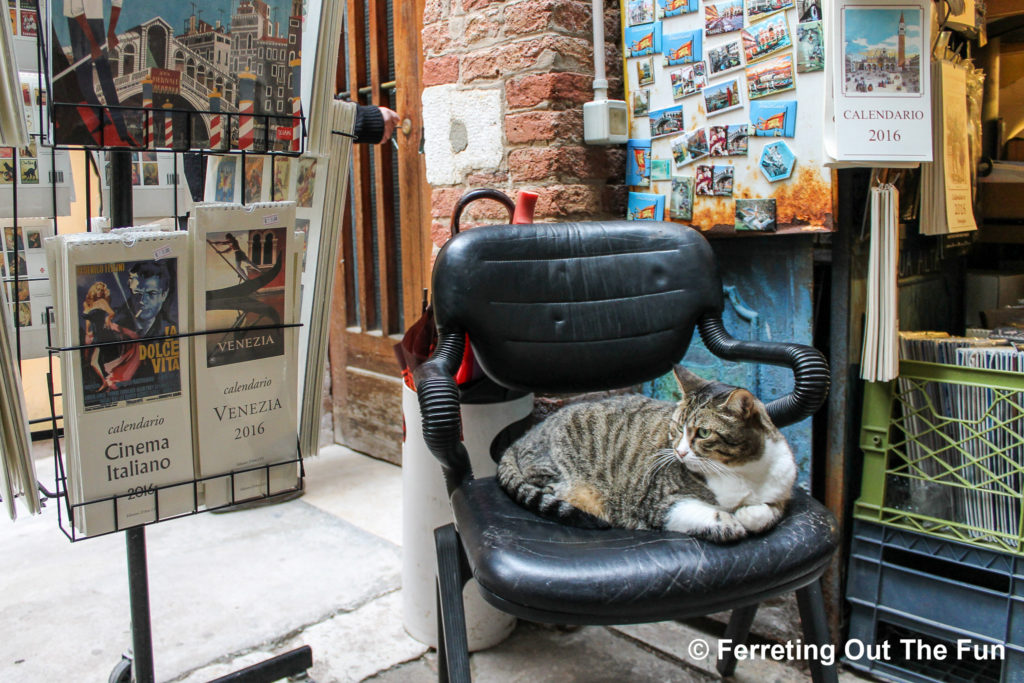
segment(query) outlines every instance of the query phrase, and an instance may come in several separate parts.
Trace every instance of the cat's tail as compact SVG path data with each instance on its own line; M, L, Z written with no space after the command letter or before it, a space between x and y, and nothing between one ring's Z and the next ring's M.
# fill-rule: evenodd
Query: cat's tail
M557 497L545 488L530 481L523 473L515 453L507 452L499 462L497 470L497 480L503 490L520 505L548 519L573 526L591 529L605 529L611 526L607 521L580 509Z

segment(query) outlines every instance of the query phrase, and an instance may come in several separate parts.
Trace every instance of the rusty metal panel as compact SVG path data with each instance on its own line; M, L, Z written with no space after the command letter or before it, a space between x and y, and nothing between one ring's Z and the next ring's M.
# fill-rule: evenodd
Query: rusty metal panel
M712 241L712 246L718 258L727 298L724 314L726 328L738 339L794 342L811 345L813 332L812 286L813 282L813 255L811 237L769 241L727 240ZM792 390L792 373L787 369L767 365L739 364L721 360L706 350L697 333L683 364L704 377L748 388L766 402ZM799 469L798 483L808 488L811 480L811 420L807 419L782 430L794 451ZM646 385L643 393L667 400L676 400L679 395L674 379L668 375Z

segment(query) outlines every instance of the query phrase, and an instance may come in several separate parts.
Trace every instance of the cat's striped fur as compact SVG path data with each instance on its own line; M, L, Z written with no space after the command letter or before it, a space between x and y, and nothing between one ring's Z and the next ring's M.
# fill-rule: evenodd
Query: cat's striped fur
M499 463L498 478L502 487L521 504L542 514L578 526L647 529L667 528L718 541L728 541L771 528L783 514L796 474L792 452L759 403L748 391L701 379L679 366L675 373L684 396L678 404L635 395L627 395L566 406L526 433L506 450Z

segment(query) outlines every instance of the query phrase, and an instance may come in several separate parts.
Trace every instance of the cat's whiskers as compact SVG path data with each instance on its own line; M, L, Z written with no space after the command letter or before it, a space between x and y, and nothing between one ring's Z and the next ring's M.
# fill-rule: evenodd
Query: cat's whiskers
M653 457L648 463L645 469L643 478L644 486L648 486L655 475L668 466L677 458L674 449L661 449L655 452Z
M692 463L704 474L717 475L731 477L738 477L738 474L719 461L704 457L698 456L693 456Z

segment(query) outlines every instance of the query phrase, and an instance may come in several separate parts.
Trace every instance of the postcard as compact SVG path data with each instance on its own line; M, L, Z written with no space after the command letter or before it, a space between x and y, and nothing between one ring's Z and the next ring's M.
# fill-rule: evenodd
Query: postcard
M702 60L702 30L696 30L664 35L663 40L663 51L666 64L671 66L697 62Z
M143 168L143 185L150 186L159 185L159 165L155 162L146 162L142 164Z
M651 157L651 141L647 139L632 139L627 141L626 152L626 185L637 186L648 186L651 173L650 163Z
M669 213L670 217L676 219L690 221L693 217L694 191L695 180L693 176L686 176L684 177L673 177L671 191Z
M628 0L626 9L627 15L628 25L632 26L642 24L652 23L655 19L654 10L654 0Z
M794 137L796 128L797 101L786 101L777 100L765 102L752 101L750 105L750 121L755 136L768 137Z
M214 197L216 202L233 202L235 199L235 182L237 162L237 157L233 156L228 156L220 158L217 168L217 174Z
M640 86L653 84L654 80L653 61L653 57L647 57L640 60L636 63L637 73L637 82Z
M797 0L797 21L801 23L806 22L821 21L823 17L822 15L821 0Z
M628 196L627 213L627 220L649 220L660 221L664 219L664 195L649 193L630 192Z
M712 77L718 76L742 67L742 48L739 40L734 40L719 46L708 49L708 56L707 60L711 78Z
M191 146L197 150L208 146L211 126L210 98L220 96L224 111L238 112L243 101L254 101L253 141L232 144L262 153L264 140L273 149L276 127L292 121L276 117L292 115L292 80L301 78L294 67L300 45L306 3L292 0L230 0L202 8L212 16L197 17L197 10L186 3L146 0L124 3L120 0L54 0L47 4L48 19L39 26L47 38L52 102L58 106L53 115L55 144L138 148L146 146L146 116L142 101L143 82L152 82L151 108L160 111L166 103L183 113L175 121L177 144L184 144L184 112L191 112ZM27 14L22 14L23 30Z
M658 23L627 27L625 31L625 40L627 48L627 57L638 57L651 55L661 51L662 37L662 24Z
M295 200L298 208L311 208L313 205L313 198L317 167L317 159L314 157L300 157L297 170Z
M928 59L922 59L922 13L920 9L906 9L879 7L864 8L843 8L842 53L844 77L843 94L849 97L905 96L916 97L921 95L922 61L928 63Z
M275 160L274 166L272 192L271 201L281 201L286 200L288 191L291 173L292 160L289 158L280 158Z
M39 184L38 168L37 159L24 159L24 158L20 160L20 182L24 184Z
M796 28L797 38L797 73L820 71L824 69L824 44L822 28L822 22L818 21L799 23Z
M796 160L795 156L784 141L776 141L765 146L760 157L759 166L766 179L770 182L785 180L791 176Z
M718 84L708 86L704 88L703 93L707 115L711 116L738 108L742 106L740 91L741 87L738 79L733 78Z
M696 12L698 9L698 0L657 0L657 5L662 17L671 17Z
M639 117L645 116L649 113L650 94L650 90L645 88L636 89L631 92L633 111L633 117Z
M682 132L684 130L683 115L683 108L681 104L677 106L650 112L649 116L650 124L650 134L652 138L660 137L666 135Z
M696 166L695 194L702 196L729 196L733 195L734 175L734 167L730 165L700 165Z
M744 20L744 9L743 0L720 0L716 2L705 2L705 29L708 36L728 33L742 29Z
M748 0L747 14L751 21L758 17L774 13L794 6L793 0Z
M735 199L735 229L740 231L776 232L776 200L772 198L760 198L756 199Z
M745 156L748 152L748 144L750 128L747 124L739 124L735 125L709 126L709 146L710 156L716 157L731 156Z
M670 77L673 99L677 100L698 93L707 85L705 62L701 61L670 72Z
M681 167L709 155L708 139L705 128L697 128L678 137L671 141L671 147L672 155L676 168Z
M667 159L651 159L651 174L650 179L653 181L658 181L669 180L671 177L671 162Z
M785 13L780 13L751 24L740 33L744 48L745 59L748 64L765 58L774 53L792 46L792 41L789 33Z
M793 89L795 85L792 54L787 54L757 64L746 68L746 74L749 98L752 100Z

